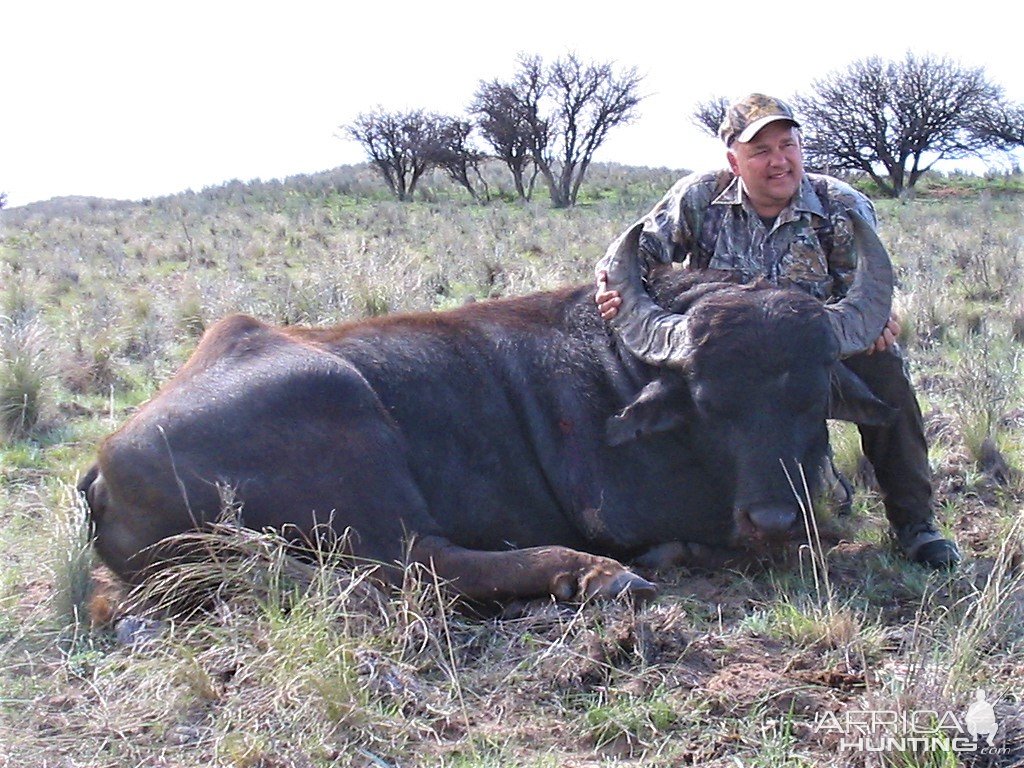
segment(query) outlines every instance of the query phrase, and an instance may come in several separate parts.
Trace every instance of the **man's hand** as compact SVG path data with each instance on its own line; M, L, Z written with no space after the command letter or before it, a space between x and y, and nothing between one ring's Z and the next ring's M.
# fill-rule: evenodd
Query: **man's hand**
M890 349L894 346L901 331L901 326L895 315L891 315L880 335L872 347L867 350L867 354L872 354L876 352L883 352Z
M598 275L597 290L595 294L595 302L603 320L608 321L615 317L621 304L621 298L618 292L608 290L607 285L607 271L601 271Z

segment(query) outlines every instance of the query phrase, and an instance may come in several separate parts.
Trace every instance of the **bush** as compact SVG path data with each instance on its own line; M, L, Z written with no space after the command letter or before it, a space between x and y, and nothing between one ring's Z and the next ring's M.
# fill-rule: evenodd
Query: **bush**
M44 353L45 349L44 330L36 320L16 321L6 317L0 317L0 436L8 440L20 439L30 434L39 421L43 405L45 384L50 374Z

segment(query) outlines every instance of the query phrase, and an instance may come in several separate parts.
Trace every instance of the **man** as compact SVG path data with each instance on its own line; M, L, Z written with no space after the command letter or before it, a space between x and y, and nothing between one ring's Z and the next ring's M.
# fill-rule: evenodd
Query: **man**
M729 172L690 175L678 181L646 217L639 253L652 270L685 260L688 267L738 270L751 280L757 277L798 286L823 301L844 296L852 283L856 262L849 211L854 210L876 227L876 216L870 200L838 179L804 172L799 127L791 108L779 99L756 93L730 105L719 132L726 146ZM933 568L952 568L961 560L956 545L940 535L934 524L929 463L920 410L896 343L901 326L891 317L872 349L844 361L879 397L898 410L896 421L885 427L860 427L863 451L874 467L894 534L908 559ZM605 321L615 316L621 301L617 293L606 290L606 274L601 270L595 300Z

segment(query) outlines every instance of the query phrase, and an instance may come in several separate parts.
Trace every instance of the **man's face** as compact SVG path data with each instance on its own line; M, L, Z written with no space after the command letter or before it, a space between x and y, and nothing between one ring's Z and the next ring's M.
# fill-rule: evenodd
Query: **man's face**
M781 120L767 124L747 143L734 142L727 154L732 172L741 177L754 208L761 216L776 216L789 202L797 192L803 175L803 164L798 129L791 123Z

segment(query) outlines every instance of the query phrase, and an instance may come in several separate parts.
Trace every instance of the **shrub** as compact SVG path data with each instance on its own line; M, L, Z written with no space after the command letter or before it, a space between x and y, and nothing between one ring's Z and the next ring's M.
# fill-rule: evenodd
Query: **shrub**
M19 439L28 435L36 426L39 421L44 401L45 384L50 375L45 355L45 334L41 325L35 319L19 322L7 317L0 317L0 435L6 439Z

